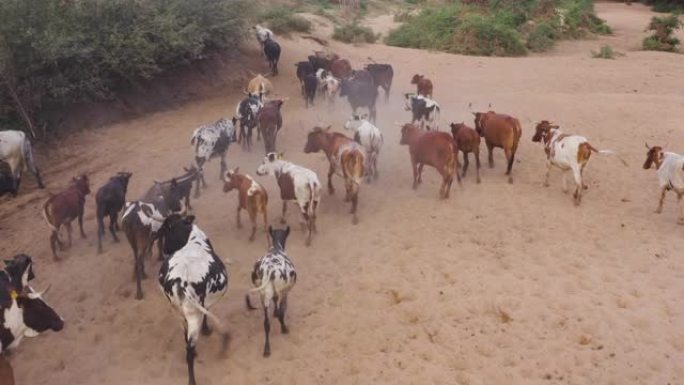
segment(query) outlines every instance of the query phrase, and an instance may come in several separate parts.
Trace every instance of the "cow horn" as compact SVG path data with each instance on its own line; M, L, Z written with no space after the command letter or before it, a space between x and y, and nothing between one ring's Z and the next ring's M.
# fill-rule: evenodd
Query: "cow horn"
M38 296L42 297L44 295L49 291L52 285L50 283L43 291L38 293Z
M153 179L153 182L156 184L161 184L164 183L156 179Z
M666 150L669 149L669 142L670 141L666 142L664 146L662 148L664 152Z
M645 147L650 150L651 147L649 146L647 142L645 142Z

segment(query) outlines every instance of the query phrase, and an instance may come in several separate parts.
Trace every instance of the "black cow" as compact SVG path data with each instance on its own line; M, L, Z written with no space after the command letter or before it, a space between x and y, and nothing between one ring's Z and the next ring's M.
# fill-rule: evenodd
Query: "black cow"
M313 105L316 93L318 86L318 80L314 74L310 74L305 77L304 82L305 104L307 108L311 105Z
M354 114L356 114L356 110L360 107L368 108L369 112L369 120L375 123L376 117L376 101L378 93L376 86L362 81L344 79L341 81L340 94L341 97L346 96L352 108Z
M193 210L190 204L190 197L193 183L197 184L195 197L199 196L199 188L200 180L204 177L195 166L191 165L190 167L183 167L185 173L179 176L166 181L154 181L154 183L160 187L163 194L169 194L173 184L175 183L176 193L179 195L180 199L184 199L184 207L185 211ZM153 198L153 196L149 195L152 190L151 188L142 200L149 203Z
M96 196L96 201L97 209L96 216L98 224L98 253L102 253L102 239L105 233L104 219L107 215L110 218L109 229L115 242L120 242L115 232L119 230L118 217L119 213L122 209L126 201L126 196L128 184L132 173L126 172L119 172L97 191Z
M237 141L242 144L242 149L251 150L253 129L257 124L256 117L258 113L263 106L263 104L259 96L251 93L247 98L243 99L238 105L236 111L237 118L240 123L239 135L238 136Z
M374 79L372 75L368 70L364 69L363 70L353 71L352 80L369 83L370 84L375 85L375 83Z
M295 64L296 68L296 75L300 82L302 92L303 96L305 93L304 86L305 86L304 82L307 75L316 74L313 66L310 62L306 61L302 61Z
M0 198L5 194L9 194L16 198L18 191L18 184L12 174L9 164L3 161L0 161Z
M389 99L389 94L393 79L393 69L391 65L387 64L368 64L366 68L370 73L374 80L375 85L383 88L385 92L386 100L387 102Z
M273 76L278 75L278 69L277 67L281 52L281 48L279 44L275 41L269 38L264 42L264 52L270 67Z
M320 56L315 55L311 55L307 57L313 68L315 73L319 69L331 70L330 69L330 65L332 61L333 60Z
M33 271L31 257L25 254L20 254L15 256L10 260L4 260L5 266L4 270L0 270L0 308L6 308L10 306L12 299L9 293L13 290L17 292L21 292L28 288L28 283L35 278Z

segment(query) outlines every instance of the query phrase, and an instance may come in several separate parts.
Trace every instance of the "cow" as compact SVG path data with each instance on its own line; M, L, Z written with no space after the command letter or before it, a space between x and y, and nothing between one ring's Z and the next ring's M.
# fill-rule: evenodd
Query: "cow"
M433 85L430 79L424 77L423 75L416 74L412 77L411 84L416 84L416 93L423 96L427 97L432 98L433 92Z
M367 120L367 116L352 115L344 124L345 130L350 130L354 132L353 139L364 147L368 156L365 173L367 177L367 181L370 183L373 177L376 181L379 176L377 166L378 157L383 144L383 137L380 129Z
M564 173L562 179L563 191L567 192L567 182L565 176L565 171L572 171L576 185L575 191L573 195L575 206L580 205L582 197L582 191L588 188L583 181L583 172L590 158L592 152L603 154L612 154L614 151L606 150L600 151L593 147L585 137L577 135L566 134L561 131L558 125L553 124L547 120L543 120L536 125L534 136L532 138L532 142L543 142L547 159L546 164L547 169L545 177L544 186L548 188L550 171L552 166L559 167Z
M376 86L382 87L385 93L385 100L389 102L389 96L393 78L393 67L389 64L369 64L364 68L372 75L374 82Z
M9 164L3 161L0 161L0 197L6 194L9 194L16 198L18 191L17 184L11 171Z
M282 119L281 108L284 102L284 98L267 102L257 115L257 121L258 129L264 138L265 152L267 153L275 151L276 138L277 134L282 127Z
M105 234L104 218L109 216L109 229L115 242L119 242L116 232L119 230L118 220L118 216L125 204L128 184L132 173L128 172L120 172L110 178L108 182L99 189L96 194L96 207L97 205L96 215L98 226L98 253L102 253L102 239Z
M214 157L220 157L220 175L219 179L222 179L226 169L225 157L231 143L236 141L236 130L235 125L238 121L234 116L231 121L223 117L212 124L206 124L196 128L193 132L190 143L194 145L195 161L199 174L199 178L197 181L197 186L196 197L199 196L199 184L201 179L202 184L206 187L206 183L204 179L203 172L204 164Z
M189 385L195 385L194 362L196 354L196 345L201 330L203 334L210 334L206 318L211 318L222 336L222 351L226 350L229 337L221 322L209 309L227 293L229 276L225 265L215 251L208 237L194 222L194 216L184 217L174 213L165 220L160 231L164 253L170 257L163 262L159 272L159 284L162 291L172 306L183 317L186 346L186 360L188 368Z
M87 176L84 174L77 178L74 177L70 185L63 191L57 194L50 196L43 206L43 216L52 231L49 239L54 260L60 260L56 252L56 247L59 243L60 249L63 249L63 244L59 238L58 232L63 224L66 227L68 235L68 247L72 247L71 221L78 218L80 233L82 238L86 238L83 228L83 218L86 195L90 194L90 184Z
M428 124L428 129L438 129L440 108L437 102L419 94L407 93L405 95L405 110L412 112L412 124L419 120L421 128L425 127L426 121Z
M137 286L136 297L139 301L143 298L142 279L146 278L144 267L144 259L151 254L151 250L154 242L158 237L158 233L165 219L174 212L180 212L182 195L177 183L173 178L166 189L155 183L140 200L126 203L122 217L122 228L132 249L134 266L133 274ZM163 254L161 248L161 243L158 242L159 252L159 260L163 260Z
M314 74L310 74L305 76L304 81L304 89L305 105L308 109L309 105L313 106L318 85L318 80Z
M460 176L458 172L459 166L457 156L457 150L452 138L448 133L435 131L425 131L421 129L413 124L403 124L401 131L400 145L409 145L409 150L413 172L413 187L415 190L422 181L422 170L424 165L428 165L433 167L439 172L442 177L443 181L440 191L440 196L443 200L449 198L450 190L453 180L454 173L456 173L457 179L460 185Z
M310 55L309 57L308 55L308 60L313 67L314 71L319 71L317 70L322 69L328 71L330 70L332 59L327 57L323 57L318 55ZM337 59L337 57L334 58Z
M263 106L263 103L257 95L251 94L249 96L241 101L236 108L236 119L239 121L240 125L238 133L237 142L242 144L243 150L251 151L253 129L257 124L256 117L258 113Z
M292 200L297 201L303 221L303 225L307 232L306 246L310 246L311 242L312 232L316 231L316 222L317 210L321 197L321 184L315 172L285 160L282 153L271 152L266 155L261 163L258 167L256 172L258 176L271 175L276 177L280 190L280 196L283 202L282 211L281 224L286 223L285 218L287 206L287 202Z
M295 64L296 70L296 75L300 83L302 95L305 95L305 78L309 75L315 75L316 73L312 64L308 61L301 61Z
M360 107L368 108L370 121L375 122L376 120L376 101L378 93L377 88L373 85L365 82L342 79L340 86L340 96L342 97L346 96L351 106L353 114L356 114L357 109Z
M352 74L352 69L351 65L348 60L344 59L337 58L331 61L329 70L334 77L338 79L345 79L349 78Z
M199 186L202 176L197 168L193 164L189 167L183 167L184 174L165 181L154 180L154 184L160 188L163 193L168 193L174 182L176 186L177 193L184 202L184 206L183 208L185 212L192 210L190 202L190 198L193 183L196 183L196 190L195 197L199 196ZM148 202L152 201L157 193L156 189L150 188L142 201Z
M352 74L351 79L354 80L368 83L369 84L375 85L374 79L371 73L366 69L356 71L352 71Z
M665 196L668 191L672 190L677 194L678 202L680 206L680 212L677 224L684 225L684 202L682 198L684 197L684 156L673 152L666 152L662 146L650 146L646 143L646 148L648 149L646 161L643 166L644 169L649 169L655 165L657 177L659 182L660 192L659 203L654 213L662 213Z
M28 169L35 177L39 188L44 188L45 186L42 180L39 168L36 165L33 157L31 143L23 131L7 130L5 131L0 131L0 161L6 162L9 166L11 171L11 180L14 185L11 189L14 195L18 192L21 180L22 173L24 169ZM5 178L6 184L10 179Z
M334 77L328 73L324 80L323 90L327 99L328 99L328 105L331 109L335 102L335 99L339 91L340 87L340 82Z
M488 152L488 161L490 169L494 167L493 152L493 148L503 148L507 159L507 168L508 182L513 183L511 172L520 138L522 135L522 129L518 119L504 114L499 114L493 111L473 113L476 130L481 137L484 137Z
M480 172L481 167L480 162L479 149L481 140L479 135L476 130L462 123L451 123L450 125L452 134L457 150L463 153L464 162L462 172L462 177L466 176L467 171L469 164L468 154L472 152L474 155L476 162L476 180L478 184L481 183Z
M254 241L256 230L256 221L257 215L262 215L264 224L264 231L268 225L267 214L268 195L265 189L248 174L239 174L239 167L232 170L228 170L224 177L224 185L223 190L226 194L234 189L238 190L238 204L236 216L237 220L237 227L242 228L240 217L240 213L243 209L248 212L252 225L252 231L248 241Z
M264 43L263 50L269 64L269 67L273 76L278 76L278 69L277 67L281 52L281 47L277 42L270 38L268 38Z
M272 31L269 29L257 24L252 27L253 30L254 28L256 38L259 43L262 50L262 54L263 56L264 44L268 39L273 39L274 35Z
M30 281L35 278L32 266L32 258L25 254L19 254L8 260L4 260L5 268L0 271L0 308L6 308L11 306L12 299L9 294L13 290L17 292L21 292L27 289Z
M345 201L351 201L352 205L350 212L353 216L352 223L357 225L358 221L357 211L359 188L364 175L366 159L366 154L364 149L360 144L340 133L330 132L331 126L326 127L328 128L315 127L308 135L306 144L304 150L305 153L316 153L322 151L325 153L329 162L328 181L328 190L330 195L334 194L334 188L332 184L332 175L336 174L344 179L345 183L346 194Z
M289 291L294 287L297 277L294 265L285 252L286 241L290 231L289 225L285 230L274 230L270 225L268 230L273 247L255 263L250 279L255 287L251 292L258 292L264 312L264 324L265 340L263 352L263 357L269 357L271 353L269 337L270 331L270 307L272 302L274 307L274 315L280 322L282 334L288 334L289 330L285 323L285 316ZM245 298L247 309L255 310L250 301L248 293Z
M256 74L249 82L246 91L242 91L249 96L254 95L258 96L259 100L263 102L265 100L265 96L269 95L273 90L273 86L271 82L264 76L260 74Z

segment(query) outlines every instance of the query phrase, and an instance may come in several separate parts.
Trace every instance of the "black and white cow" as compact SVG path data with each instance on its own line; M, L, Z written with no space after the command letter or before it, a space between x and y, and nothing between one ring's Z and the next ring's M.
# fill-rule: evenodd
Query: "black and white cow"
M286 335L289 331L284 320L287 307L287 301L288 293L296 283L297 275L293 264L286 254L285 249L286 240L290 232L289 226L284 230L275 230L269 225L269 234L272 240L272 248L255 263L251 278L253 284L256 288L250 292L259 292L262 306L264 311L264 321L265 341L263 353L264 358L270 356L270 344L269 340L270 326L269 312L272 301L274 306L274 314L279 320L281 327L281 332ZM247 293L246 298L247 307L252 310L256 309L251 304Z
M236 117L240 124L240 128L238 133L237 142L241 144L243 149L251 150L253 129L257 126L257 121L256 117L258 113L263 106L264 105L258 95L250 94L237 105L236 110Z
M15 256L10 260L4 260L5 266L4 270L0 270L0 308L4 308L10 306L11 302L10 293L13 290L19 292L23 291L28 288L28 283L35 278L32 266L32 258L25 254L20 254ZM4 288L7 290L2 290Z
M109 216L109 229L115 242L119 242L116 232L119 230L118 219L118 215L125 205L128 182L133 173L127 172L120 172L110 178L108 182L99 189L96 194L96 201L97 209L96 216L98 224L98 253L102 253L102 239L105 234L104 218Z
M235 126L237 120L234 116L231 121L223 117L213 124L203 125L194 130L191 139L191 144L195 146L195 160L203 185L206 186L203 175L203 165L212 158L217 157L221 157L220 170L220 179L222 180L224 174L227 169L225 161L225 157L230 144L236 141L236 131Z
M194 216L184 216L173 214L166 219L160 230L160 239L163 244L163 252L170 257L162 264L159 274L159 284L162 291L176 311L180 313L184 320L186 355L190 385L195 385L194 365L195 347L201 330L204 334L208 334L207 317L211 318L223 336L223 348L227 348L228 336L219 319L208 310L212 306L223 297L228 288L228 272L220 257L216 254L208 238L202 230L193 223Z
M26 167L35 177L39 188L45 188L39 170L35 164L33 157L30 141L22 131L10 130L0 131L0 161L7 162L10 168L12 177L14 195L19 190L19 186L21 181L22 172Z
M192 209L190 202L190 197L192 189L192 184L196 183L195 197L197 198L200 193L200 187L199 187L201 175L198 169L193 165L189 167L183 167L184 174L165 181L161 181L155 180L154 183L161 189L162 193L168 193L171 187L171 183L175 181L177 191L181 199L184 199L184 209L186 212ZM142 200L144 200L153 198L153 196L148 196Z
M405 99L406 103L405 110L412 112L412 124L419 120L422 129L427 121L429 129L437 130L439 117L440 108L438 104L435 100L426 97L422 95L410 93L405 93Z

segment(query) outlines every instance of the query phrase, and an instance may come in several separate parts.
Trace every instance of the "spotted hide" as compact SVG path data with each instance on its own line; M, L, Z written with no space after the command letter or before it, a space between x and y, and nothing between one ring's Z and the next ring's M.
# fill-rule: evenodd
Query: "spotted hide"
M230 120L222 118L214 123L201 126L195 129L191 138L191 144L194 145L195 159L197 167L203 181L203 167L206 162L215 157L220 157L221 161L221 166L219 179L222 179L226 169L225 157L229 147L230 143L236 141L236 132L235 125L238 119L234 118Z

